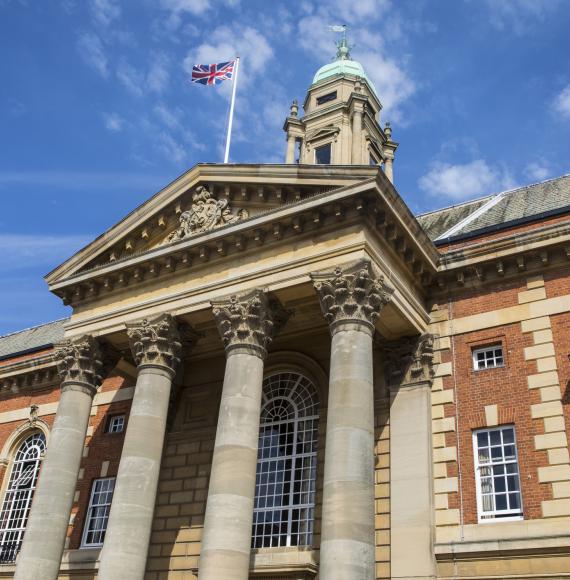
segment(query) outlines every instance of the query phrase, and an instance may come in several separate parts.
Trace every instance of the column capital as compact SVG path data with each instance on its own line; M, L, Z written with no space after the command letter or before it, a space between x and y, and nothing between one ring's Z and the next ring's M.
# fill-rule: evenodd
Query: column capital
M127 324L127 333L131 350L139 371L143 367L152 368L161 368L167 370L171 375L175 374L179 363L182 344L176 319L171 314L163 314L153 319L149 319Z
M333 334L340 324L355 324L367 327L371 333L382 309L390 300L394 290L385 283L383 276L374 276L370 262L364 261L343 270L338 266L333 272L311 274L314 287L318 295L323 314Z
M404 337L396 341L386 342L382 345L386 360L385 369L387 386L410 386L421 383L432 384L434 373L433 363L434 355L433 349L435 336L431 334L423 334L418 336Z
M243 349L263 359L266 357L268 347L279 330L285 323L289 315L282 307L278 301L261 290L257 290L241 296L232 296L228 299L212 302L213 313L227 353L238 348Z
M86 391L92 397L102 382L103 354L97 340L92 335L85 335L80 337L66 340L56 344L54 357L57 362L57 370L60 376L62 390L69 390L78 389Z

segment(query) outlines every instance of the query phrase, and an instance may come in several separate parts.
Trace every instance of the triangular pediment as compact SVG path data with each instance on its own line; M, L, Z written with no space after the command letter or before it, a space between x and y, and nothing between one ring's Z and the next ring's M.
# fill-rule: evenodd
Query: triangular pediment
M80 274L95 271L110 264L122 261L199 236L220 228L227 228L283 206L338 188L357 183L370 177L368 168L348 167L340 171L327 166L271 165L203 165L196 166L160 191L103 234L45 277L52 288Z
M311 142L327 138L336 136L340 132L340 128L334 125L328 125L308 133L307 132L306 139L307 142Z

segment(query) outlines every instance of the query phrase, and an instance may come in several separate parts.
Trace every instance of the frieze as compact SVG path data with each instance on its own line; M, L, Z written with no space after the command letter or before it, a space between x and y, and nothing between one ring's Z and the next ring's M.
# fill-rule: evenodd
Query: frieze
M165 238L164 244L168 244L176 242L197 234L207 231L248 218L249 215L246 209L240 209L237 214L233 214L230 209L228 199L215 199L206 186L198 186L192 195L192 204L190 209L181 213L180 218L180 226Z

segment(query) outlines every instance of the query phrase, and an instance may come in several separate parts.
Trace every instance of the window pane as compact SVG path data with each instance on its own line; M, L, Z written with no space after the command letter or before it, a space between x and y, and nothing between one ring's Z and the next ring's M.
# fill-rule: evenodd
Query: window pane
M310 545L312 538L312 521L314 517L318 423L318 401L316 389L308 379L296 373L277 373L266 378L263 385L263 401L260 430L252 543L252 547L273 547Z
M327 144L322 146L315 149L315 160L316 164L331 164L331 144Z

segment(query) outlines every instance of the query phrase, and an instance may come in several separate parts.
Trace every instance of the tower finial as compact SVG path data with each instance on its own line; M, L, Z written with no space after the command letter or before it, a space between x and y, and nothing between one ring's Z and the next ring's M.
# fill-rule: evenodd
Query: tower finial
M336 33L341 33L341 38L336 42L337 48L336 60L351 60L350 49L351 48L348 44L347 36L347 32L348 26L345 24L342 25L333 25L329 26L329 30Z

